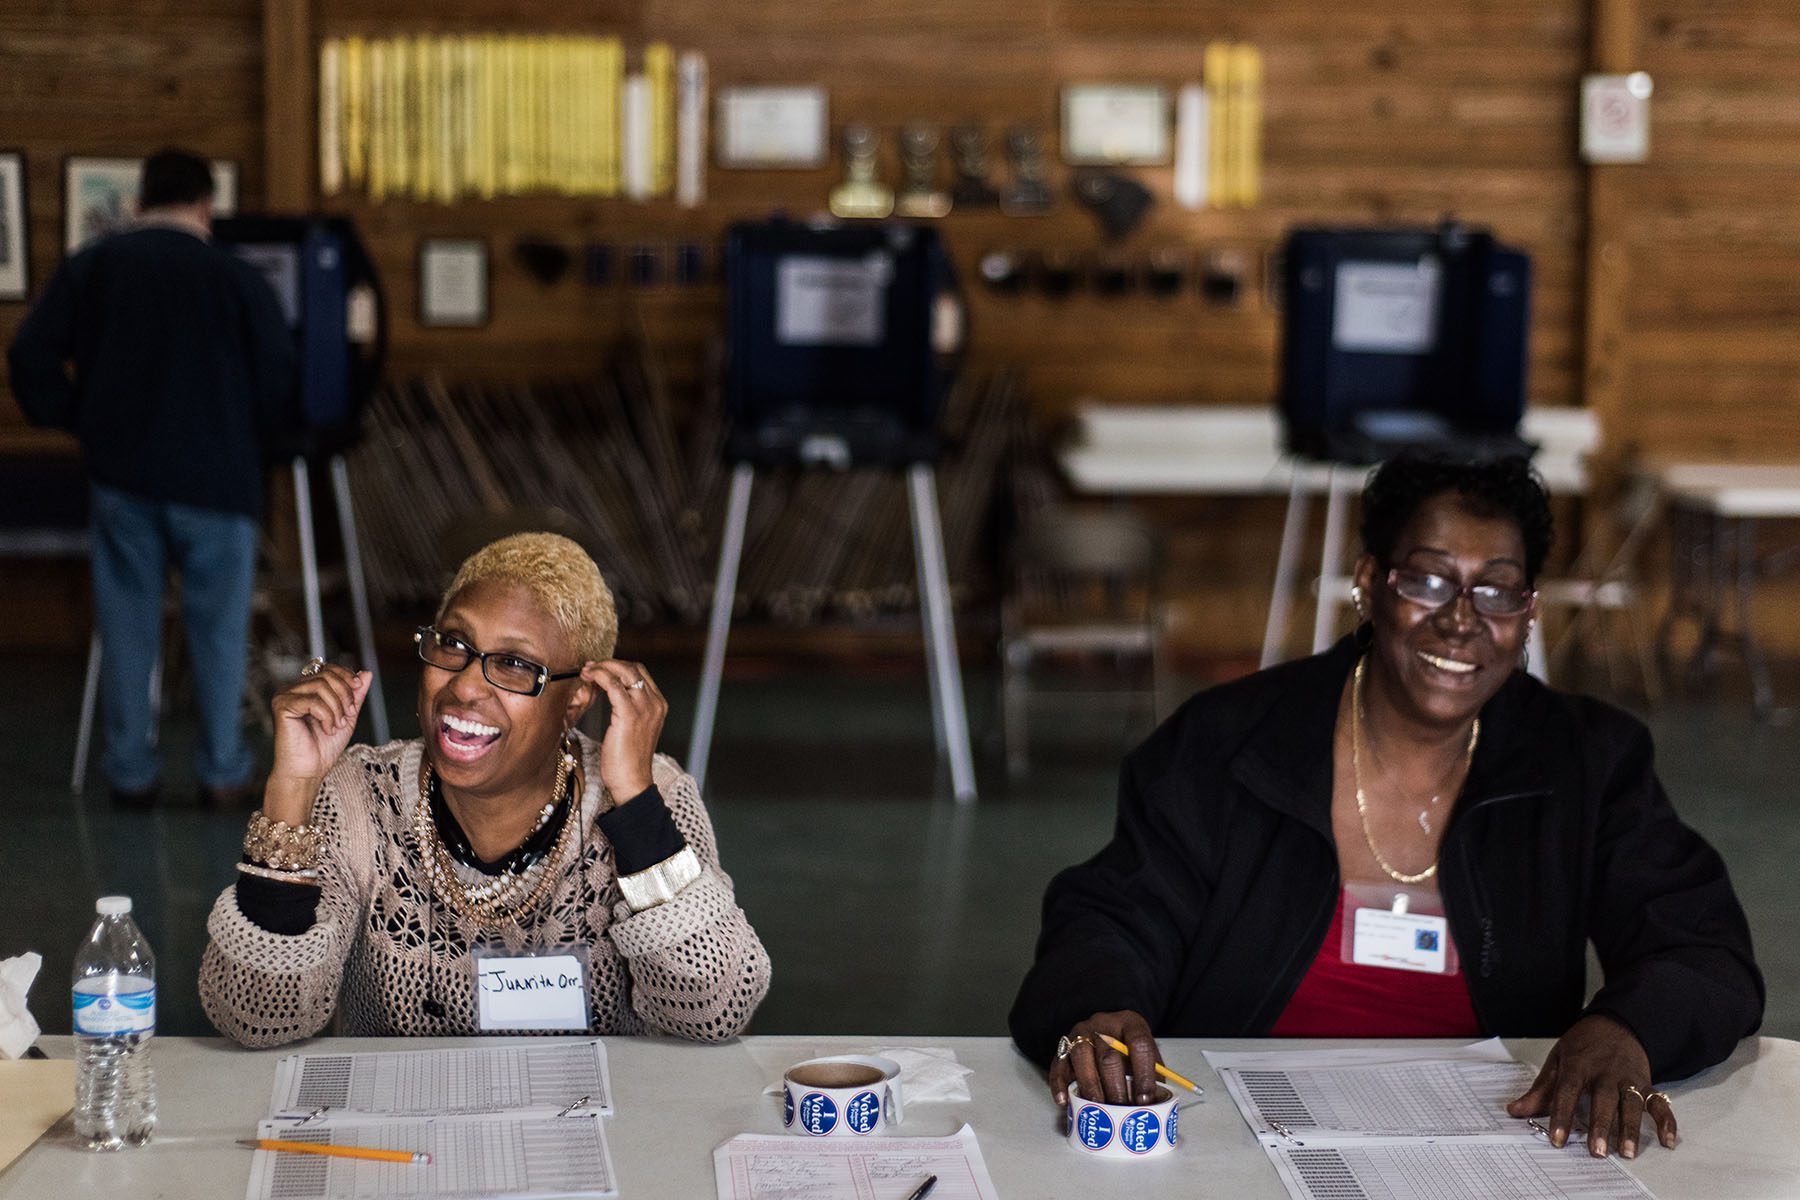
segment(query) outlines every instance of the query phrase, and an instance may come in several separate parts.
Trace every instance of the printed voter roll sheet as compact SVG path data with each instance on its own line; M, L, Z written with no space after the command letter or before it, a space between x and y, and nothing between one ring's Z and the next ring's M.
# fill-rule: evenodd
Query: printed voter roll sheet
M619 1193L600 1115L565 1117L451 1117L294 1123L268 1120L259 1125L259 1137L430 1153L430 1164L392 1163L259 1150L255 1152L245 1200L375 1200L391 1196L420 1200L554 1200L616 1197Z
M614 1114L605 1047L598 1039L574 1042L390 1052L319 1053L288 1056L278 1064L270 1114L279 1117L302 1117L319 1109L337 1122L367 1115L379 1117L504 1113L517 1116L554 1114L570 1110Z
M966 1123L955 1136L939 1138L810 1139L791 1135L740 1135L714 1149L715 1177L718 1200L906 1200L930 1175L938 1177L930 1200L998 1200L973 1130Z
M1310 1143L1366 1138L1501 1135L1530 1136L1528 1124L1505 1113L1506 1103L1529 1089L1537 1069L1493 1053L1487 1043L1464 1049L1413 1050L1392 1057L1361 1049L1345 1051L1210 1052L1206 1055L1252 1130L1262 1137L1300 1138Z
M1578 1144L1559 1150L1540 1140L1503 1144L1450 1142L1303 1147L1284 1145L1267 1148L1285 1187L1293 1200L1341 1200L1346 1197L1381 1197L1385 1200L1454 1200L1460 1198L1532 1197L1536 1200L1651 1200L1652 1194L1614 1159L1594 1159Z

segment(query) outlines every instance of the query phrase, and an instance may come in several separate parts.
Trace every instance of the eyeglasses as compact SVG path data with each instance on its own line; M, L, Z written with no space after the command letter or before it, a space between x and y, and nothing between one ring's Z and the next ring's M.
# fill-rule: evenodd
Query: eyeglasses
M1387 574L1387 584L1401 598L1425 608L1435 610L1453 602L1459 597L1467 597L1477 614L1489 617L1514 617L1524 614L1533 606L1537 594L1535 589L1510 587L1493 584L1460 584L1451 578L1433 573L1395 568Z
M482 652L457 637L429 625L417 628L414 638L419 658L427 664L454 673L462 671L474 659L480 659L483 676L493 685L507 691L531 697L540 695L548 683L578 677L581 670L553 673L544 665L516 655L500 652Z

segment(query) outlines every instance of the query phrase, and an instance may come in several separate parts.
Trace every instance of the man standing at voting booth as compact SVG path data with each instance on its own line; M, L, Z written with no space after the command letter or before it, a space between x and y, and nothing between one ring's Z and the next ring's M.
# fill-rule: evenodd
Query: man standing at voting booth
M29 421L75 432L91 479L91 553L96 621L101 643L103 766L115 805L152 808L161 790L151 680L159 657L167 571L176 569L199 718L193 770L201 804L229 805L248 795L253 764L239 721L263 485L264 448L292 435L297 364L293 341L270 287L258 273L209 239L215 186L208 162L190 152L169 148L145 161L135 225L84 248L67 259L22 325L8 355L14 392Z

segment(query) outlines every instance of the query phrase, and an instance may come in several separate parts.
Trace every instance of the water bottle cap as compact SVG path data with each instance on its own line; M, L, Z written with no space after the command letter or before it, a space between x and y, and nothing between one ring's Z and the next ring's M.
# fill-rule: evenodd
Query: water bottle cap
M99 915L111 917L129 915L132 911L133 905L130 897L124 896L105 896L97 899L95 907L96 911Z

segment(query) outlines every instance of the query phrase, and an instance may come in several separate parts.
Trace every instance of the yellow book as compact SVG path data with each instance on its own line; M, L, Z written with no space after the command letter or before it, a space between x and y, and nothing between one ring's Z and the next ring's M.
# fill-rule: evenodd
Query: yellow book
M571 87L573 133L578 149L577 175L580 195L594 195L599 189L598 144L594 127L595 111L595 85L600 66L599 40L585 36L578 43Z
M388 124L387 148L389 192L396 195L404 194L409 190L412 173L411 148L411 131L413 124L409 113L412 90L411 75L412 55L408 39L396 38L389 43Z
M485 112L482 142L480 192L484 198L492 198L501 191L501 150L505 136L505 112L503 46L500 37L491 35L482 39L480 48L482 101Z
M645 72L649 82L650 94L651 193L658 196L667 195L674 186L674 53L667 43L653 43L646 46L644 54Z
M597 163L599 171L599 193L604 196L618 196L621 184L620 171L621 101L624 73L623 69L624 55L622 42L616 38L606 38L601 41L599 70L593 85L596 104L594 115L594 132L597 142Z
M1233 78L1237 97L1232 115L1237 126L1235 140L1238 147L1236 193L1239 205L1248 208L1256 205L1260 199L1263 108L1263 60L1260 50L1249 44L1239 44L1233 51Z
M550 138L550 156L552 184L557 193L567 195L574 194L577 186L576 156L578 147L574 143L574 130L571 116L573 39L565 36L552 38L550 47L551 67L548 91Z
M438 140L434 178L436 199L442 203L453 203L459 194L461 183L461 160L466 144L459 38L441 37L436 40L438 80Z
M379 38L368 43L369 93L370 104L369 117L368 193L374 201L384 200L389 188L388 127L390 96L389 43Z
M335 196L343 188L343 162L342 81L343 47L337 39L326 39L320 44L318 74L318 155L319 185L322 195Z
M1235 202L1235 180L1232 173L1231 135L1232 131L1230 78L1231 56L1229 43L1213 42L1205 49L1203 81L1207 92L1209 120L1208 153L1208 206L1218 208L1232 207Z
M524 172L523 167L524 137L523 47L521 38L508 36L502 39L500 62L503 78L500 86L504 115L501 163L500 190L507 194L516 194L524 189Z
M434 39L420 35L413 37L413 102L409 110L415 122L411 144L413 158L412 195L417 200L431 200L436 194L435 176L438 160L440 90Z
M365 43L363 37L354 36L344 39L343 72L343 95L344 161L347 186L360 189L365 186L369 130L368 121L368 84Z

